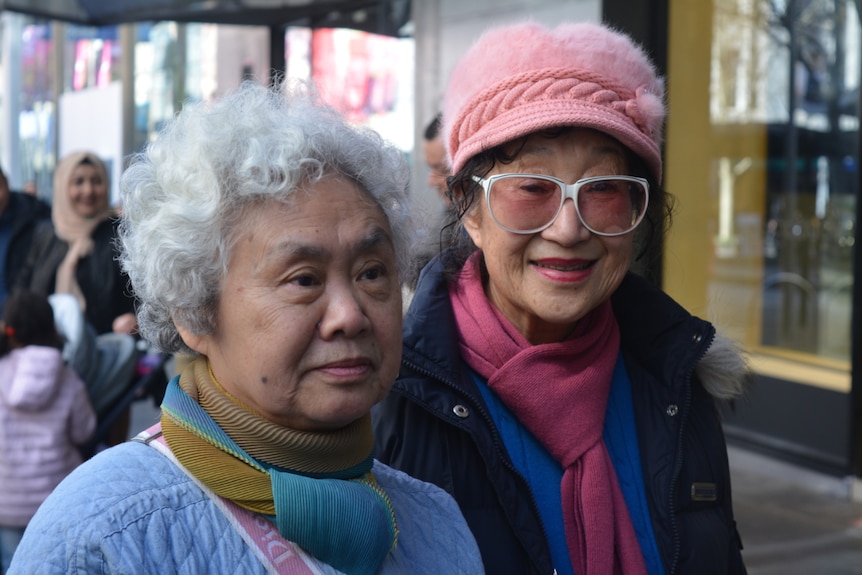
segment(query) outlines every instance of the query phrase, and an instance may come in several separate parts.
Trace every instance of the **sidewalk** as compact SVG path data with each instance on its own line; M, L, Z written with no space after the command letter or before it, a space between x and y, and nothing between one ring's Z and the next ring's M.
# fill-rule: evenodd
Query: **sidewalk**
M775 460L740 448L729 447L735 515L744 546L743 554L749 575L862 575L862 503L850 501L848 488L844 481Z

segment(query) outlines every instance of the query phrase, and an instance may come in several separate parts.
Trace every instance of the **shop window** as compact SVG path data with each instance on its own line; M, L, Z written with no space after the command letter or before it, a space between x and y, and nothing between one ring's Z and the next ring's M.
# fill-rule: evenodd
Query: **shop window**
M120 48L118 40L119 28L115 26L99 27L89 27L69 25L66 28L66 59L67 65L64 72L64 92L83 90L87 88L103 88L120 79Z
M413 124L414 42L412 38L395 38L352 29L334 28L311 29L302 27L289 27L286 32L286 52L287 74L290 78L311 79L319 89L324 100L354 122L372 127L404 151L411 150L413 146Z
M26 187L35 191L40 197L49 198L52 188L52 178L55 161L53 155L56 114L53 98L54 87L53 80L54 59L52 31L49 23L36 21L30 18L20 17L21 26L9 28L15 32L20 32L21 41L20 76L20 99L17 103L19 162L21 169L21 179Z
M667 244L664 267L665 288L696 313L711 320L752 353L752 366L765 375L846 392L850 389L852 265L857 234L859 82L860 22L855 1L763 2L752 0L716 0L683 6L673 3L669 60L669 105L666 188L679 199L679 211Z

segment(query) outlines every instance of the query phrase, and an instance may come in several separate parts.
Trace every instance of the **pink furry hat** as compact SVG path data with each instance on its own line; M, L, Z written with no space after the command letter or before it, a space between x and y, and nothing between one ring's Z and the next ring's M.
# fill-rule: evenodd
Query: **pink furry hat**
M645 53L628 36L601 25L586 23L562 23L552 30L532 22L489 30L480 37L453 70L444 99L444 134L453 173L459 171L468 159L480 152L539 130L560 126L589 127L613 136L645 161L657 182L661 182L662 168L660 148L665 111L663 82Z

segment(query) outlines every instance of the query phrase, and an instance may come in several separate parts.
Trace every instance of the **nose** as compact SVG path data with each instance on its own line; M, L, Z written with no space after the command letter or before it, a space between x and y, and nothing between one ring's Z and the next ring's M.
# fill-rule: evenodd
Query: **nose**
M96 191L96 187L92 181L88 179L84 179L81 183L80 187L82 195L89 197L95 196Z
M329 340L340 335L349 338L356 337L369 328L369 321L358 295L350 285L333 285L327 301L327 306L323 317L318 325L318 329L321 339Z
M543 238L547 240L552 241L564 246L570 246L589 239L592 233L584 226L579 217L573 199L567 198L564 202L560 211L553 223L547 228L541 232Z

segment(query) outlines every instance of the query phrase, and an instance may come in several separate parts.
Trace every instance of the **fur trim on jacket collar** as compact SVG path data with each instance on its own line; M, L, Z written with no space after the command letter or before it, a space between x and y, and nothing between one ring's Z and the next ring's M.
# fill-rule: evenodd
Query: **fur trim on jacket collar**
M704 358L697 365L695 369L696 374L706 390L715 398L723 400L732 400L745 394L751 383L752 379L746 355L736 342L717 333Z

